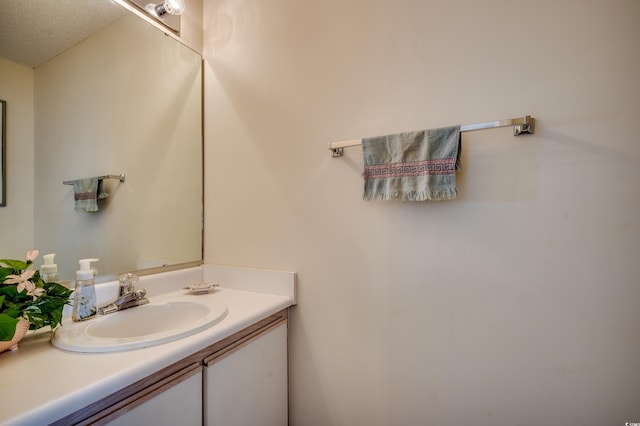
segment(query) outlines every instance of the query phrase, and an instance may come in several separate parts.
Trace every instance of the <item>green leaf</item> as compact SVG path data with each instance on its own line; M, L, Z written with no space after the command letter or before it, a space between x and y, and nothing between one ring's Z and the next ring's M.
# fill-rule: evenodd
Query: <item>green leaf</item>
M47 295L52 296L64 298L64 299L68 299L72 292L73 291L66 287L54 282L44 283L43 287Z
M19 319L13 318L3 313L0 316L0 341L8 341L12 339L15 334L16 328Z
M0 327L0 341L4 335L9 335L8 340L12 338L15 331L15 324L17 324L17 318L22 316L31 323L29 328L33 330L48 326L53 328L61 322L63 308L68 302L72 291L56 282L44 283L36 271L31 281L35 283L37 287L45 291L35 299L24 290L18 293L16 285L0 285L0 308L2 323ZM0 267L0 284L10 274L19 274L29 266L29 262L10 260L0 260L3 267Z
M7 276L13 273L13 269L9 268L0 267L0 284L4 282Z
M27 304L31 302L33 298L27 294L27 293L24 289L22 292L18 293L15 285L0 285L0 296L5 296L5 306L22 306Z
M11 306L5 309L4 308L3 314L13 318L17 318L21 315L22 311L22 307L18 305L11 305Z
M35 300L30 302L28 307L24 308L23 313L26 319L30 321L31 325L30 329L36 329L48 326L54 327L61 322L63 309L65 305L69 303L68 299L72 291L65 287L57 283L45 283L43 287L46 292Z
M17 293L17 289L15 285L0 285L0 295L4 295L8 296L9 299L12 299L16 297Z
M23 312L23 316L30 322L30 329L34 330L35 329L43 328L46 324L46 319L41 309L37 306L32 304L26 308Z
M51 320L49 325L50 325L52 329L54 329L56 325L60 324L62 321L62 309L60 309L51 312Z
M0 264L2 264L10 268L15 271L20 271L25 270L28 266L27 262L18 260L6 259L0 259Z

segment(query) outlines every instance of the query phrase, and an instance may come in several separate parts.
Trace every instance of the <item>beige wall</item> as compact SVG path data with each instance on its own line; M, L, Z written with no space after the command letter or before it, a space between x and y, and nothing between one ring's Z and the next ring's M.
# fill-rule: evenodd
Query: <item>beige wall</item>
M29 249L33 249L34 185L34 166L33 162L34 144L33 116L34 104L34 70L0 57L0 99L7 101L6 124L6 160L7 168L6 175L7 205L0 208L0 251L2 258L10 258L23 259Z
M180 38L182 42L197 52L201 55L202 51L202 0L187 0L185 3L186 10L181 17L181 25Z
M617 425L640 420L640 351L638 303L640 296L640 141L635 124L640 113L640 3L632 0L492 1L328 0L314 3L289 0L204 0L205 103L205 262L298 271L300 300L291 317L291 425ZM422 128L495 120L532 113L539 120L536 135L515 139L508 128L464 134L458 200L438 203L362 202L361 150L351 148L343 159L329 158L328 142Z

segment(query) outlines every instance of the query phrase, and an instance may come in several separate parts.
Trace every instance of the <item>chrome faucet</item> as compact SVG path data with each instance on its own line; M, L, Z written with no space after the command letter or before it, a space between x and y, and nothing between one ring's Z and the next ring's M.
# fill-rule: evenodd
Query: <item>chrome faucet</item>
M119 277L120 286L118 299L116 301L98 309L99 314L103 315L138 306L149 303L149 301L146 297L146 289L135 290L135 284L139 282L139 277L131 273L126 273Z
M135 286L139 281L139 277L131 273L126 273L119 277L120 286L119 297L121 297L135 292Z

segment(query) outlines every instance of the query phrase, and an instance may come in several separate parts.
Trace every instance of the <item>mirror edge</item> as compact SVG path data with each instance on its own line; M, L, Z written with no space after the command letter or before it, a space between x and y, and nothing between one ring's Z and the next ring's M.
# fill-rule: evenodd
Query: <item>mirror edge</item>
M6 100L0 100L0 147L0 207L6 207L6 170L7 166L6 157Z
M132 273L138 276L147 276L165 272L168 272L202 266L204 264L203 260L198 260L196 261L187 262L157 267L138 270L125 271L112 274L100 275L95 277L96 284L114 281L117 281L120 275L128 273Z
M145 276L152 275L164 272L168 272L200 266L204 264L204 209L205 205L204 190L205 181L204 174L205 169L204 158L204 99L204 58L196 51L185 44L184 46L194 51L200 58L200 81L201 89L200 93L201 113L201 130L200 134L201 138L200 146L201 154L201 203L201 227L200 231L201 235L200 244L200 259L192 261L179 263L157 267L118 272L111 274L100 275L95 277L95 282L98 283L116 281L121 274L132 273L138 276Z
M118 272L111 274L96 276L96 283L113 281L117 280L120 275L127 273L133 273L139 276L145 276L195 267L200 266L204 264L204 208L205 204L204 195L204 172L205 168L204 161L204 71L204 59L201 52L181 37L181 32L176 32L165 26L160 22L147 15L139 7L129 0L110 0L115 4L120 6L137 16L150 25L156 28L194 52L200 57L201 111L201 161L201 187L202 191L201 216L201 238L200 242L201 246L200 260L198 260L150 268Z

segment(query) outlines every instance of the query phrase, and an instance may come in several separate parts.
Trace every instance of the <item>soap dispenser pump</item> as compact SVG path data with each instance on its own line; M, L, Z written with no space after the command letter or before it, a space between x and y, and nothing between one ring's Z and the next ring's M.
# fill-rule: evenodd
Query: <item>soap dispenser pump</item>
M95 282L94 278L95 270L91 268L91 262L96 262L100 259L82 259L79 261L80 269L76 272L75 293L73 304L72 315L72 321L82 321L91 318L96 315L97 310L96 305Z
M57 265L54 262L55 253L50 253L52 254L47 254L43 256L44 262L40 269L40 276L44 282L59 282L59 277Z

